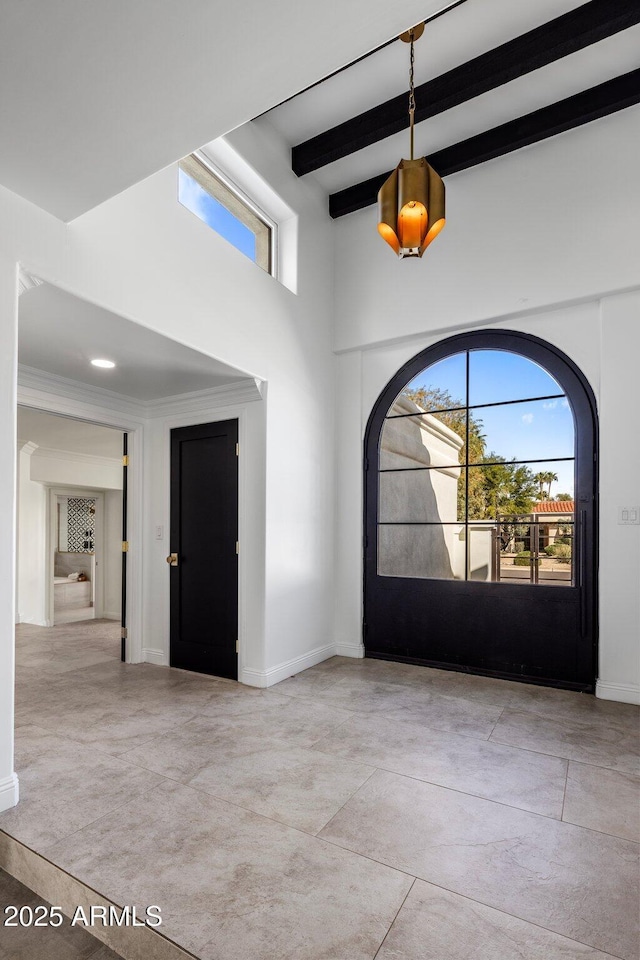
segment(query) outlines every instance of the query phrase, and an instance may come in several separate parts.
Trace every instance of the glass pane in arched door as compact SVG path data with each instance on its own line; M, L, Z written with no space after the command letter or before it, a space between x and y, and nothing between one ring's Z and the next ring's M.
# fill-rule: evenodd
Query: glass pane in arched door
M411 361L391 382L377 403L368 427L366 467L365 642L367 655L395 658L589 689L594 683L595 437L593 401L586 383L572 363L541 342L515 334L474 334L452 339Z

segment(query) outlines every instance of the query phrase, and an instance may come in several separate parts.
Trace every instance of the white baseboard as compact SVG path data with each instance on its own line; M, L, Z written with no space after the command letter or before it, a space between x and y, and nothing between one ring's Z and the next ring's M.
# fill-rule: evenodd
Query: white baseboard
M142 658L143 662L146 662L164 666L168 665L167 658L163 651L152 648L143 648L142 653Z
M264 671L247 668L242 669L240 675L240 682L251 686L263 688L269 687L287 678L303 671L335 655L336 649L334 643L323 647L317 648L307 654L297 657Z
M120 612L111 612L107 611L102 613L100 619L106 619L116 621L121 621L121 616Z
M41 620L33 618L24 618L19 616L17 620L16 619L16 624L34 625L35 626L48 627L53 626L52 622L48 620Z
M596 697L603 699L633 704L640 704L640 686L635 684L625 684L598 680L596 686Z
M17 805L19 798L19 783L16 773L14 773L0 781L0 812L7 810Z
M363 643L356 644L338 643L336 645L336 655L339 656L357 658L363 658L365 654Z

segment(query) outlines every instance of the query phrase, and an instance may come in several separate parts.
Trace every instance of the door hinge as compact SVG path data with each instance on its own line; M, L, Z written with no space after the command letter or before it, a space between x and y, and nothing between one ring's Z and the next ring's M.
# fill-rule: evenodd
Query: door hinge
M127 467L129 464L129 456L125 454L122 458L122 463L123 467Z
M236 443L235 446L235 451L237 458L239 455L239 443Z
M239 541L236 541L235 548L236 555L240 554L239 553Z
M239 640L236 640L235 649L236 654L240 653L239 652Z
M128 552L129 548L129 542L127 541L122 541L122 552L124 553Z
M124 628L121 628L121 639L127 639L128 637L128 631L126 627L122 627Z

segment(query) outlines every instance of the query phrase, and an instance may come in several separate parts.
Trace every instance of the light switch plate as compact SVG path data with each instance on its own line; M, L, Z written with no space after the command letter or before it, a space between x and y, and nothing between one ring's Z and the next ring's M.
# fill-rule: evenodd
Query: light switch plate
M618 523L626 525L629 524L640 524L640 506L625 506L619 508L618 515Z

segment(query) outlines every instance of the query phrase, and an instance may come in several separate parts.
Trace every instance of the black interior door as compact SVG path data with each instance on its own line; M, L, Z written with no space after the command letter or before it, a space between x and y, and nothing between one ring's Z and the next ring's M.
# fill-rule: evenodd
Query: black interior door
M237 549L238 527L238 420L229 420L171 430L171 550L174 558L170 567L171 586L170 665L237 680L238 594L238 566Z
M369 419L365 443L365 558L364 639L366 655L590 691L594 689L596 674L597 606L597 513L596 482L597 424L593 394L583 375L563 353L536 338L506 331L464 334L436 344L406 364L383 391ZM498 370L493 380L487 367L474 396L473 370L484 370L481 353L509 356L503 380L512 380L509 394ZM552 477L562 477L572 495L550 496ZM571 419L571 435L560 444L560 414ZM517 435L506 437L499 424L518 423ZM527 387L527 363L542 386ZM446 369L453 386L447 391L438 377Z

